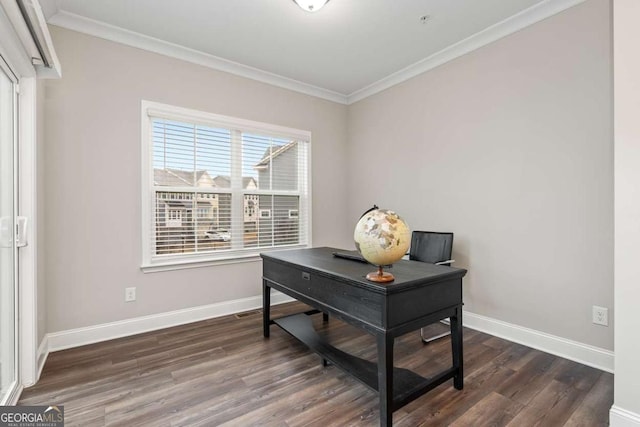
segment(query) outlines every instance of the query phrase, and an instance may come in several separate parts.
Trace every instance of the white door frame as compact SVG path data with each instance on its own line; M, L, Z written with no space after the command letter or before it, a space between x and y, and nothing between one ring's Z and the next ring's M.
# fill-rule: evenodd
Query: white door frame
M0 377L4 391L0 398L0 403L4 404L12 402L20 392L19 365L19 338L18 321L19 317L18 306L18 257L15 238L15 225L17 220L18 166L18 95L17 91L18 77L0 54L0 73L7 78L11 86L10 101L11 109L6 117L10 118L11 140L4 142L10 144L11 150L3 155L11 154L11 159L5 158L3 162L4 166L10 165L10 188L11 194L10 201L7 197L5 201L10 203L11 210L2 214L9 213L10 217L1 218L10 222L3 225L6 234L2 236L3 246L8 245L3 249L11 251L11 264L4 265L11 268L10 276L9 278L6 271L2 272L3 280L10 279L11 290L0 289L2 296L0 302L0 310L6 315L7 311L14 314L10 322L0 321L0 339L2 343L0 350L0 364L1 368ZM11 337L13 342L9 343L8 337ZM12 382L7 382L10 377ZM2 172L7 173L8 169Z
M16 129L18 140L17 156L18 160L16 173L18 202L16 215L28 217L27 237L28 245L18 250L18 267L16 273L18 277L17 293L18 297L17 310L17 325L18 357L16 358L18 387L7 404L15 404L23 387L35 384L39 373L37 367L37 291L37 266L36 262L37 236L35 228L37 223L36 206L36 88L36 71L31 61L3 8L0 8L0 53L12 72L18 79L18 119Z
M36 142L36 129L37 125L36 106L36 89L37 83L35 77L22 77L19 83L19 112L18 133L19 137L18 150L19 161L18 168L18 215L28 218L27 234L26 238L27 246L18 248L19 305L18 309L20 313L19 332L19 361L21 385L30 386L36 383L41 369L38 365L38 342L37 259L37 196L36 179L37 175Z

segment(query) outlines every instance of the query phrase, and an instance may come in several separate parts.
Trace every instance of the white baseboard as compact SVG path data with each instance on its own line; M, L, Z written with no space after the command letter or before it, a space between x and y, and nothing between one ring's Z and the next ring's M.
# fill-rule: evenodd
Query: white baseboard
M46 335L38 350L38 378L49 352L61 350L165 328L261 308L263 303L260 295L246 298L130 319L87 327L52 333ZM609 372L613 372L614 353L610 351L505 322L469 312L464 313L464 326L518 343ZM275 290L272 294L272 304L278 304L294 300Z
M35 377L33 378L33 382L28 383L23 381L22 386L24 388L28 388L36 384L39 380L46 361L49 353L48 335L45 335L42 340L37 350L36 357L36 368Z
M613 405L610 410L610 427L636 427L640 426L640 414L629 411Z
M7 406L16 406L23 390L23 386L18 384L9 397L6 403Z
M39 379L50 351L49 346L49 339L48 335L45 335L42 340L39 346L37 354L37 362L36 369L37 367L36 376L36 384Z
M87 327L52 333L47 334L48 346L47 352L61 350L156 330L176 326L250 310L262 308L262 295L191 308L135 318ZM290 297L274 290L271 296L271 305L294 301Z
M463 315L463 322L464 326L498 337L521 344L589 366L608 372L613 373L614 369L614 353L611 351L534 330L465 311Z

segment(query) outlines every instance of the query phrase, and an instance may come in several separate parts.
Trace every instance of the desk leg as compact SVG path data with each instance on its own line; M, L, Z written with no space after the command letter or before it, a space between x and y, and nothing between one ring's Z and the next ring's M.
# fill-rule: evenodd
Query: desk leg
M462 312L462 308L458 307L456 310L456 316L450 317L451 337L453 364L453 368L457 370L454 379L454 387L459 390L463 390L463 345Z
M263 279L263 336L267 339L270 335L270 297L271 287L267 285L267 281Z
M377 334L378 365L378 381L379 403L380 425L383 427L392 425L393 405L393 359L394 337L387 334Z

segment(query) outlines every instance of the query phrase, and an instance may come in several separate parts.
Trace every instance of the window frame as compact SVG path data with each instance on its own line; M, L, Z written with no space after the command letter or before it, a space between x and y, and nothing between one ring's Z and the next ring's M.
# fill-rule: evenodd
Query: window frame
M311 132L277 125L227 116L150 101L142 100L141 105L141 223L142 253L141 271L146 272L163 271L212 265L260 261L260 252L297 248L312 247L311 170ZM154 198L153 163L153 136L152 121L155 117L195 124L230 129L234 132L254 133L266 136L291 138L305 143L307 152L305 170L301 178L305 182L299 192L299 207L301 218L306 213L307 223L301 226L301 235L306 236L306 240L298 244L284 246L242 249L228 253L220 252L207 252L173 256L167 255L158 256L153 254L154 222L155 209ZM278 195L279 190L243 190L238 194L249 195ZM229 189L217 189L207 192L222 193L232 191ZM167 187L168 192L179 188ZM232 158L231 163L237 161ZM239 214L243 216L243 209Z

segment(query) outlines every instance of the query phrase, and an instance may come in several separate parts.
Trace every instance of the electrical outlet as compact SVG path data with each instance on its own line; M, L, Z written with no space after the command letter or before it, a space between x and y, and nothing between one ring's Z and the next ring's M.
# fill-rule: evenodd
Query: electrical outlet
M608 326L608 308L597 306L593 306L592 309L592 322L599 325Z
M125 288L125 302L131 302L136 300L136 287L128 287L130 288Z

